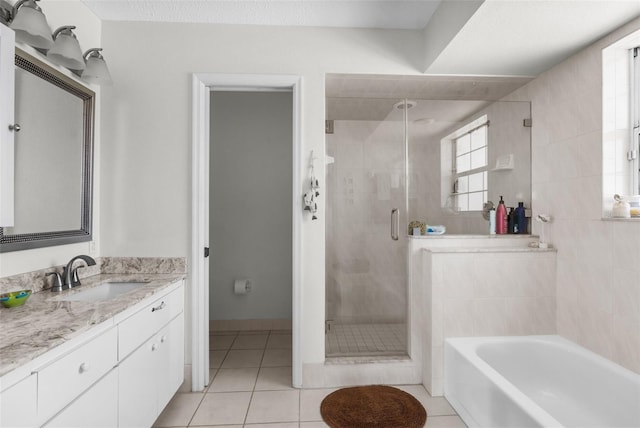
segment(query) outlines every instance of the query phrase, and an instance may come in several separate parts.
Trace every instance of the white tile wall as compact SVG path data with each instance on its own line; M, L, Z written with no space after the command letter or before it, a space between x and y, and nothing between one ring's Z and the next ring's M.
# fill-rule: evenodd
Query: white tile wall
M443 395L443 355L444 339L451 337L540 334L556 334L556 253L552 251L512 251L508 249L494 248L489 253L470 248L465 252L455 247L449 253L441 249L432 251L425 249L428 244L426 240L414 240L412 252L415 264L418 257L422 257L422 271L423 299L426 315L429 320L423 324L423 384L432 395Z
M614 156L620 159L625 150L626 124L620 119L628 116L624 99L602 96L625 88L611 89L611 76L627 72L625 67L620 67L615 54L603 59L603 49L640 28L640 18L635 20L548 71L508 97L517 100L532 100L533 213L550 213L555 219L549 226L550 240L557 249L557 327L558 333L640 374L640 222L602 221L602 213L608 209L613 191L621 188L625 163L612 160ZM534 234L539 230L539 224L534 224Z

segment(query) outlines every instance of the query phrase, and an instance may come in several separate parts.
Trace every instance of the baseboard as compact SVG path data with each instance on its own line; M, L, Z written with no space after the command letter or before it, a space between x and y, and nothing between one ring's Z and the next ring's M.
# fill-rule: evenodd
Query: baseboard
M179 392L192 392L192 366L193 365L189 364L184 366L184 378L183 382L178 391Z
M256 331L279 330L292 330L292 323L291 319L248 319L246 320L210 320L209 327L209 332L244 331Z

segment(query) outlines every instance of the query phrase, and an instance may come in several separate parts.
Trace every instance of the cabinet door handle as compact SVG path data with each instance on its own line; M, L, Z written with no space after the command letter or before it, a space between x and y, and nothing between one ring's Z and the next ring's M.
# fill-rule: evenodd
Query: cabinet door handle
M162 301L160 305L157 306L152 308L152 312L158 311L164 308L166 305L164 301Z
M78 370L80 374L87 372L90 370L90 365L87 364L83 362L79 367L79 369Z
M161 343L165 343L166 341L166 335L163 335L160 340Z
M158 349L158 345L155 343L153 343L151 349L151 351L156 351Z
M21 130L21 126L20 125L16 123L17 124L10 124L8 127L9 130L13 132L19 132Z

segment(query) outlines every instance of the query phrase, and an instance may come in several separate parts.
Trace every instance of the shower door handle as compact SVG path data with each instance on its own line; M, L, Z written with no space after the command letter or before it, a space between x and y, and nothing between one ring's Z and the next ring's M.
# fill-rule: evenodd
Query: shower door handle
M399 238L399 209L394 207L391 211L391 239L394 240L398 240Z

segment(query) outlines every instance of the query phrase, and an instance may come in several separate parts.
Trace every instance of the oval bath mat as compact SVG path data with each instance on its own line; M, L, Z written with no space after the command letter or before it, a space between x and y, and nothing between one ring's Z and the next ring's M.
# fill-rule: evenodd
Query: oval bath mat
M322 417L331 428L420 428L424 426L427 416L426 411L419 401L409 394L399 389L387 386L377 385L371 385L339 389L325 397L321 404L320 409Z

